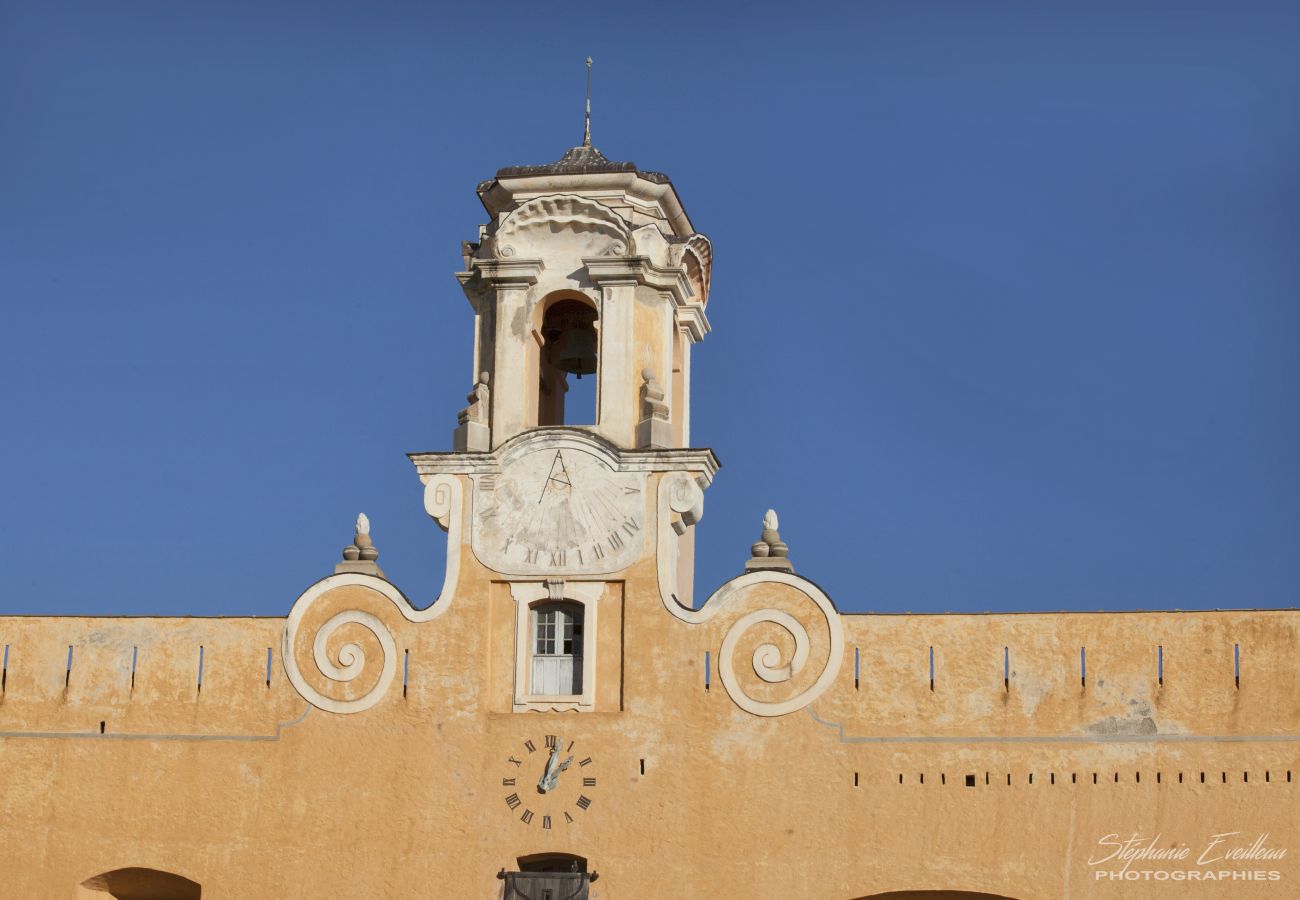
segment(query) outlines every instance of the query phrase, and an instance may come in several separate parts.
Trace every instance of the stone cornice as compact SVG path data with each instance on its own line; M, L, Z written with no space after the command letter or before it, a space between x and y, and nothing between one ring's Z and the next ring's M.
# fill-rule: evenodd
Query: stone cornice
M469 271L455 273L457 278L463 286L476 276L487 282L503 285L531 286L537 282L538 277L545 267L541 259L505 259L473 259Z
M670 295L677 311L678 324L688 329L693 342L699 342L711 329L703 305L693 299L694 292L683 267L659 267L646 256L618 256L614 257L590 257L582 259L590 280L597 284L633 283L654 288Z
M547 445L558 442L577 442L590 445L609 458L617 471L657 473L670 472L686 472L701 480L701 487L709 485L721 466L711 448L695 448L636 450L620 448L597 435L584 429L563 427L532 428L511 439L491 452L428 452L408 454L422 480L437 475L474 475L501 472L502 459L525 444Z

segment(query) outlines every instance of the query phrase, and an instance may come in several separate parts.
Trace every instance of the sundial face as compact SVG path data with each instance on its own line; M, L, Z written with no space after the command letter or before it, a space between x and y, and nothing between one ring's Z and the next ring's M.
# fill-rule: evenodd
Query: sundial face
M536 449L509 462L499 475L477 476L476 481L472 543L475 554L486 566L502 573L532 575L608 573L624 569L640 558L643 542L645 473L617 472L603 458L577 447L549 447Z

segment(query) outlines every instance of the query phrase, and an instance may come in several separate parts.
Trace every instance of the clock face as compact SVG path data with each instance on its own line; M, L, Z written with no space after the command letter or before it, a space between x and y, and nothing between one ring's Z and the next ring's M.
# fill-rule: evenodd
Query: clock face
M643 526L645 473L616 471L600 457L579 448L551 446L509 461L500 474L477 476L472 539L475 555L487 566L499 572L536 575L567 573L609 573L628 567L640 557L644 541Z
M501 785L504 801L510 812L524 825L546 830L557 829L573 824L591 808L597 785L593 759L575 748L576 741L567 741L559 735L545 735L541 742L531 738L523 741L504 763Z

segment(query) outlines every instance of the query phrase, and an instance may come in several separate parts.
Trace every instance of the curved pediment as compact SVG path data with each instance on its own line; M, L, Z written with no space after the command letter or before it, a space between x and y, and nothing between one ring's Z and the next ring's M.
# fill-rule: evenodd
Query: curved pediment
M555 194L535 198L522 204L507 216L495 236L498 256L528 258L555 255L558 246L568 244L569 253L579 258L589 256L623 255L631 245L631 235L627 223L609 208L575 194Z

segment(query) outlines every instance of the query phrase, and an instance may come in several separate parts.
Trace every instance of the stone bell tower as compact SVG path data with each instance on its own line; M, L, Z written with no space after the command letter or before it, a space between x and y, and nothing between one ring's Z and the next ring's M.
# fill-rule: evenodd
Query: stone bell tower
M456 275L475 313L473 388L454 434L455 451L489 451L531 428L579 423L620 448L677 448L690 446L690 349L710 330L706 315L712 254L709 240L695 231L670 180L662 173L641 171L631 162L611 162L587 141L549 165L506 167L476 189L490 220L480 227L478 241L463 245L465 269ZM577 416L564 404L571 378L596 378L596 409Z

